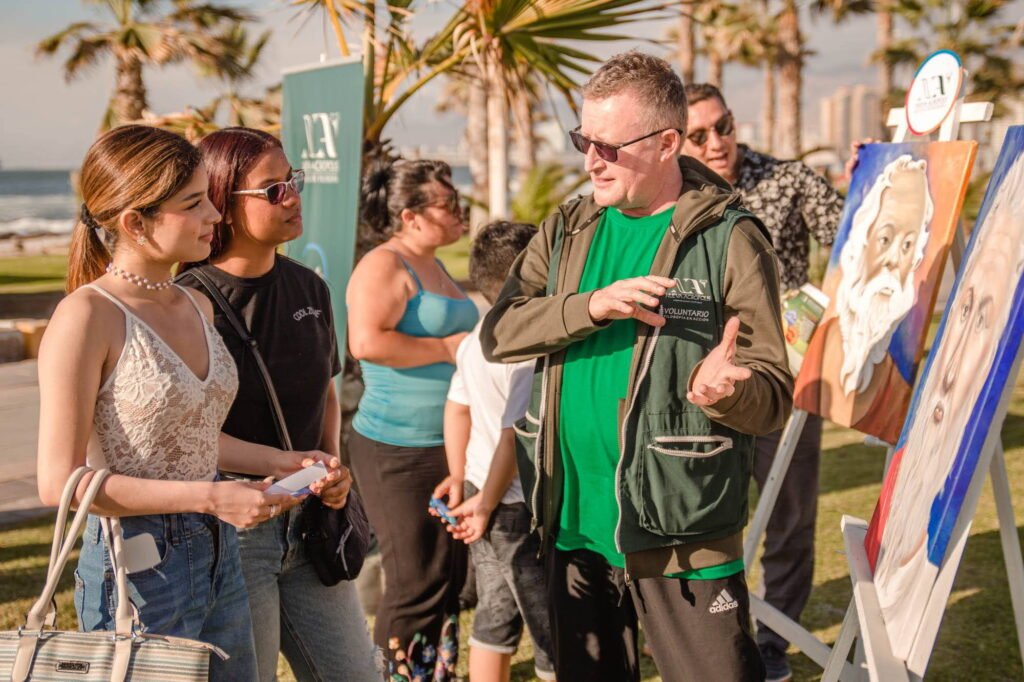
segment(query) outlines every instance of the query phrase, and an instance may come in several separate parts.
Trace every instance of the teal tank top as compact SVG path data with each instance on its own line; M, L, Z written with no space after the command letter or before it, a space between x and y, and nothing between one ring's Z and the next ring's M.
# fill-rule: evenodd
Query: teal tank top
M454 365L445 362L410 368L398 369L360 360L365 389L353 422L353 428L366 438L393 445L411 447L425 447L443 444L443 412L450 381L455 369ZM480 317L476 305L468 298L456 299L425 291L413 268L398 256L417 286L417 292L408 302L405 311L395 330L414 337L443 337L472 330Z

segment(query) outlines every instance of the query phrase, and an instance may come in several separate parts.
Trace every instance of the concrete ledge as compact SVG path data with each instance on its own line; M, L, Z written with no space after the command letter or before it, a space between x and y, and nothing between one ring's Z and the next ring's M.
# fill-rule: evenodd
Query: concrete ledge
M14 293L0 294L0 318L32 318L49 319L59 302L65 295L62 290L32 293Z

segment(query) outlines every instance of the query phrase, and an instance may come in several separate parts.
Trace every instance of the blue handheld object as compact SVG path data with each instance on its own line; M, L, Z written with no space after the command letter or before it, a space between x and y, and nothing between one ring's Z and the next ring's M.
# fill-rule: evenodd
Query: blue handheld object
M451 511L443 501L438 498L432 497L429 506L438 512L443 520L450 525L457 525L456 519L451 515Z

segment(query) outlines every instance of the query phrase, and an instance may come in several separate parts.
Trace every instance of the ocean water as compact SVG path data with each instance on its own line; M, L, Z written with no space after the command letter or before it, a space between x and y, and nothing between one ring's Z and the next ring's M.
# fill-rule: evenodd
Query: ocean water
M52 234L69 234L75 225L78 212L78 205L72 189L69 170L0 170L0 238L14 234L25 236ZM454 167L453 179L459 188L467 188L471 181L467 167Z
M70 171L64 170L53 171L21 170L0 170L0 237L15 234L26 236L45 234L67 234L72 231L77 213L76 202L71 186Z

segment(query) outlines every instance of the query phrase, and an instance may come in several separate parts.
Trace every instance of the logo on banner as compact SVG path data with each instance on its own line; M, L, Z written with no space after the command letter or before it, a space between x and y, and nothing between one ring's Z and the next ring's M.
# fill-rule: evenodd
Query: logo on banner
M918 69L907 93L905 108L907 121L909 130L916 135L928 134L939 128L951 112L958 99L962 84L963 72L961 61L958 55L948 50L940 50L927 58Z
M306 171L306 183L327 184L335 184L339 183L340 166L337 141L339 135L341 115L337 112L317 112L303 115L306 142L301 154L302 168Z

